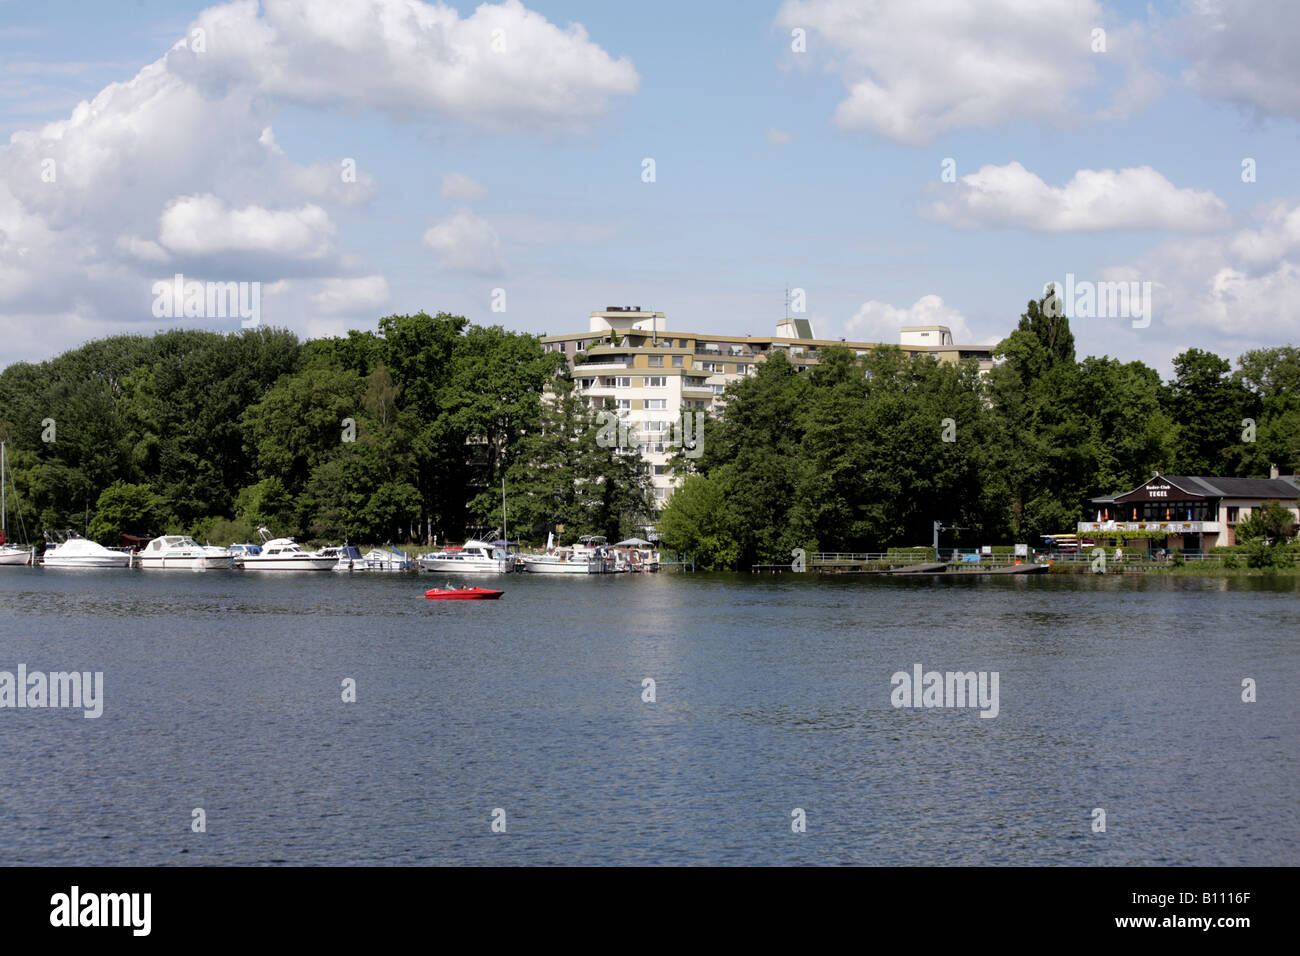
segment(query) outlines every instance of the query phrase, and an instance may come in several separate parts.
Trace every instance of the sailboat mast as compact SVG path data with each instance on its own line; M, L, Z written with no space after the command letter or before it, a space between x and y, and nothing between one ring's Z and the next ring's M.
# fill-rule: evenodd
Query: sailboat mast
M5 529L6 531L5 518L6 511L5 492L5 446L3 441L0 441L0 544L4 544L6 540Z

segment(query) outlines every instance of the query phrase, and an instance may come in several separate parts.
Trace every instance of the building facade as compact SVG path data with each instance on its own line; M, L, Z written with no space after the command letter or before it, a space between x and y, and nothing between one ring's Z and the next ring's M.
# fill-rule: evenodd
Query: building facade
M1164 476L1157 472L1150 480L1127 493L1090 499L1095 510L1095 520L1078 522L1078 534L1103 531L1133 531L1136 538L1143 532L1167 533L1170 549L1203 550L1236 544L1235 526L1255 509L1268 502L1277 502L1288 509L1300 524L1300 480L1295 476L1279 476L1275 468L1271 477L1266 479L1188 476Z
M657 505L663 505L679 481L668 466L681 433L683 416L716 414L724 403L727 384L753 374L757 365L779 350L801 371L818 363L822 350L832 346L845 347L862 356L880 344L817 339L807 319L783 319L770 336L733 336L669 330L664 313L633 306L612 306L590 313L587 331L541 337L543 348L565 355L579 394L594 408L615 411L636 429L641 454L651 475ZM908 353L933 355L938 361L955 363L967 357L978 360L982 372L992 367L992 346L955 345L950 330L941 326L905 327L899 346Z

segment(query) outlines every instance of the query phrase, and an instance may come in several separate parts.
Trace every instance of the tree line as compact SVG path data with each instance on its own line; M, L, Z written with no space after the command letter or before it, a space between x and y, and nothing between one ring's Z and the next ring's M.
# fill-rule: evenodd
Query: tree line
M693 462L679 454L676 466L686 478L661 515L658 528L668 546L691 553L703 568L741 568L754 563L790 563L792 551L880 552L895 546L930 545L934 520L962 529L945 535L945 546L1040 541L1040 535L1073 531L1094 496L1130 490L1158 471L1172 475L1268 476L1271 463L1292 474L1300 464L1300 349L1291 346L1248 351L1233 365L1213 353L1191 347L1176 357L1168 383L1146 364L1104 357L1077 359L1068 320L1044 300L1030 302L1015 331L995 348L996 367L981 377L974 359L951 365L885 346L859 357L845 348L823 349L820 364L799 373L779 351L730 388L722 415L706 422L702 453Z
M997 365L982 377L973 359L952 365L884 345L861 357L838 346L823 349L820 363L801 373L778 350L728 389L722 413L706 420L697 457L677 456L673 468L685 481L657 516L641 456L599 438L604 423L576 392L562 355L544 350L537 337L478 325L448 313L388 316L375 331L304 341L285 330L258 329L229 334L184 330L100 339L41 363L17 363L0 372L0 431L9 452L10 540L19 538L18 515L30 538L71 529L112 545L125 534L186 533L216 543L255 539L256 528L313 540L369 542L447 541L502 528L502 481L511 537L536 542L591 533L618 539L656 523L666 547L691 554L706 569L789 562L792 549L859 552L930 543L933 520L961 528L944 543L1022 542L1073 529L1091 496L1131 489L1153 473L1264 476L1272 463L1291 473L1300 463L1300 348L1250 350L1233 365L1213 353L1191 348L1177 356L1169 383L1141 362L1076 356L1068 320L1037 300L996 350Z
M463 316L419 314L382 318L377 331L302 342L285 330L258 329L229 334L184 330L97 340L45 362L13 364L0 373L0 436L6 441L12 480L9 490L10 540L16 539L18 516L31 537L70 530L116 546L123 535L186 533L215 544L256 539L256 528L313 540L368 542L450 541L502 528L502 478L511 536L541 537L558 528L571 535L632 533L650 519L649 479L634 457L600 445L593 411L575 398L562 356L543 350L537 337L471 324Z

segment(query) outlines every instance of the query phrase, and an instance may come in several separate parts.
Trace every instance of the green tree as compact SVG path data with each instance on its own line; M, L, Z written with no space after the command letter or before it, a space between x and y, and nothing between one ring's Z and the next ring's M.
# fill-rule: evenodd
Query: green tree
M1248 471L1246 453L1242 440L1243 422L1251 408L1250 395L1240 381L1230 377L1231 366L1227 361L1212 353L1193 348L1178 355L1173 362L1175 377L1166 389L1166 406L1177 425L1173 473L1185 475L1241 475Z
M743 546L733 535L728 521L726 496L718 481L703 475L692 475L687 477L671 497L658 517L657 526L661 541L669 549L693 557L697 566L703 570L730 570L740 562Z
M146 485L127 483L119 480L113 483L99 495L88 527L88 536L104 545L118 545L123 533L151 536L163 533L169 518L165 500Z

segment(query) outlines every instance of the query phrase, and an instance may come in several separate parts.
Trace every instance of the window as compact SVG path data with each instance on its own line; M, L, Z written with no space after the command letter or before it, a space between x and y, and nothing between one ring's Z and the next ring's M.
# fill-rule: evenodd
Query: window
M596 380L593 378L583 378L578 380L579 387L584 389L592 387L594 386Z
M654 490L654 497L659 500L664 500L667 496L667 489L660 487L656 487Z
M679 355L673 355L672 358L672 367L677 368L683 367L683 356Z
M660 434L667 430L664 426L668 423L657 420L652 420L642 423L644 428L647 433L656 434Z
M618 399L616 402L616 408L626 410L630 410L631 406L631 403L630 399Z
M749 367L746 363L739 363L736 367L737 374L743 375L747 374Z
M1227 523L1236 523L1239 519L1239 506L1227 506Z
M656 476L662 476L666 474L668 470L666 465L658 464L653 465L653 474Z
M652 376L646 378L645 383L646 387L657 388L661 388L666 387L666 376Z
M711 387L715 395L721 395L724 393L726 386L721 384L716 384Z
M666 410L667 404L667 399L647 399L645 404L646 410Z
M620 388L626 388L630 387L630 377L622 376L615 378L615 387Z
M658 442L651 445L653 453L660 454L664 453L664 443Z
M650 355L648 358L649 367L656 368L661 368L664 366L663 355Z

